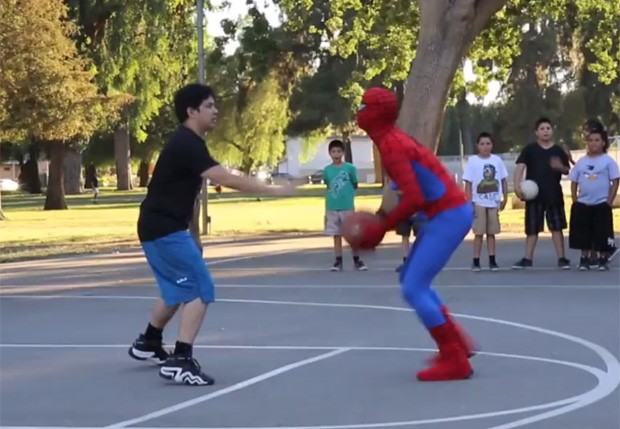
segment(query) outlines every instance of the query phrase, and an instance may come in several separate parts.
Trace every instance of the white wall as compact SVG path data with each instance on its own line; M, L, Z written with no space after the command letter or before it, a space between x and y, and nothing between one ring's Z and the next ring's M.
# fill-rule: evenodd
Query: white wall
M286 147L287 159L280 164L277 172L290 174L294 176L303 176L308 175L323 169L332 162L328 152L328 146L330 141L337 137L330 137L316 147L314 151L309 154L309 160L306 162L300 162L302 147L302 143L300 139L296 138L287 140ZM374 170L373 151L373 143L369 138L362 136L356 136L351 138L351 143L353 163L359 171Z

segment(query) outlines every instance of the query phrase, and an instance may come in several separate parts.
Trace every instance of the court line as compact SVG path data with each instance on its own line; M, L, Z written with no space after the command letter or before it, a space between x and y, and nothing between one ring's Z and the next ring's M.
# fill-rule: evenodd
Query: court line
M576 285L554 284L489 284L480 283L476 284L436 284L435 287L439 289L549 289L572 290L620 290L620 284L580 284ZM395 282L390 284L371 284L367 285L359 284L346 285L338 284L217 284L216 289L307 289L326 290L349 289L382 289L397 288L399 283ZM46 296L54 297L62 295L26 295L31 293L72 291L85 290L108 287L151 287L152 285L129 284L125 282L124 283L85 287L78 285L71 288L64 286L8 286L0 287L0 299L7 298ZM156 298L155 294L151 298Z
M267 267L263 266L257 267L239 267L217 268L216 271L227 271L232 270L240 272L256 272L276 270L280 270L284 273L289 272L328 272L330 271L322 267L294 266L289 265L285 266L279 266ZM560 273L566 273L577 272L572 266L570 270L561 270L555 266L541 266L537 267L533 267L522 270L514 270L509 267L503 267L498 270L501 272L525 273L533 271L554 271ZM441 271L454 272L472 272L472 274L481 275L487 273L491 275L497 275L497 272L492 272L488 270L484 270L481 272L475 273L471 270L471 266L456 266L452 267L445 267ZM373 267L371 263L365 261L369 268L367 273L372 272L395 272L395 266L378 266ZM601 272L601 274L607 272L620 271L620 267L610 267L608 271Z
M7 294L31 293L35 292L56 291L85 290L97 288L102 288L132 286L142 286L133 283L144 281L144 286L151 285L155 282L152 277L147 277L135 279L131 279L103 280L91 282L87 285L83 284L73 284L51 285L47 284L43 285L39 284L35 285L7 285L3 284L2 275L0 275L0 297ZM275 256L293 252L289 250L277 251L253 255L249 255L219 259L215 259L211 261L205 261L208 267L234 262L257 258Z
M574 403L584 398L588 392L564 399L536 405L506 410L441 418L405 421L362 424L305 426L295 427L279 427L279 429L354 429L388 427L411 426L426 424L432 424L481 419L488 417L497 417L553 408ZM217 346L201 345L196 345L195 348L222 349L299 350L319 350L378 351L433 352L435 349L403 347L390 347L316 346L266 346L244 345L221 345ZM608 374L598 368L578 363L534 356L487 352L480 352L478 354L495 357L519 359L567 366L587 372L596 377L600 384ZM127 345L70 345L77 347L108 348L125 348ZM211 429L277 429L272 427L236 428L208 428ZM53 347L56 345L48 345L40 344L27 346ZM27 429L24 427L13 427L10 429ZM52 429L48 427L40 427L39 429ZM66 426L61 429L70 429Z
M317 356L292 363L251 378L222 389L162 409L142 416L109 425L104 428L108 429L123 428L128 426L142 423L192 406L251 386L260 382L301 367L310 364L336 356L350 350L347 348L340 348Z
M560 406L560 408L506 424L490 429L511 429L572 412L597 402L613 393L620 385L620 362L606 349L582 338L543 328L495 318L454 313L454 316L463 318L488 322L532 331L560 338L577 344L589 349L599 356L605 364L607 371L602 371L595 368L590 368L595 371L599 371L598 384L591 390L573 398L569 401L565 400L558 401L554 407ZM223 302L269 304L282 305L327 307L340 308L351 308L394 311L411 312L410 308L400 307L357 304L347 304L312 302L294 301L256 300L231 299L222 299ZM388 423L337 426L288 427L279 429L352 429L412 425L412 422L386 422ZM456 421L457 417L424 420L424 424L429 424L450 421ZM485 413L477 418L487 418L506 414L505 411ZM136 299L133 297L119 296L118 299ZM268 429L255 427L243 429ZM461 415L461 421L468 418ZM535 410L542 409L535 405ZM153 299L150 297L137 297L141 298ZM60 298L71 298L66 295ZM158 415L156 412L149 415Z

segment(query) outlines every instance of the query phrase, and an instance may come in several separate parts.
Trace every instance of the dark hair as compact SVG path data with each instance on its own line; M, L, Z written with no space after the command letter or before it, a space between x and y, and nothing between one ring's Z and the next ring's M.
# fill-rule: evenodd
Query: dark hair
M201 105L203 101L211 97L216 98L213 89L209 86L198 83L192 83L184 86L177 91L174 96L174 106L175 114L180 123L184 123L188 118L187 108L197 109Z
M594 132L598 132L605 131L605 128L601 121L594 119L592 119L585 122L582 128L582 131L588 134Z
M328 149L330 151L334 148L339 148L343 150L344 152L345 147L343 142L341 140L335 139L336 140L332 140L329 144Z
M538 130L539 126L544 123L546 123L552 126L552 123L550 119L546 117L541 117L536 121L535 126L535 130Z
M491 134L487 132L482 132L478 135L477 139L477 143L479 143L482 138L488 138L492 141L490 142L493 143L493 139Z
M610 145L607 130L606 132L604 125L600 121L596 120L589 120L583 125L583 130L586 134L588 136L592 134L599 134L603 142L603 152L606 153Z

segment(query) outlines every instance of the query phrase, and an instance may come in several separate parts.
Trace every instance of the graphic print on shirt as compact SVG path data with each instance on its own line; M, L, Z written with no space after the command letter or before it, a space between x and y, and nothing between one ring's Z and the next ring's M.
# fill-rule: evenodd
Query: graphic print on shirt
M483 177L481 181L477 184L476 192L480 195L481 199L486 199L494 201L498 198L496 194L500 191L499 182L496 177L497 173L495 166L491 164L484 164L483 171Z
M347 171L341 171L337 176L333 178L331 182L329 191L333 198L339 198L341 191L350 181L349 175Z

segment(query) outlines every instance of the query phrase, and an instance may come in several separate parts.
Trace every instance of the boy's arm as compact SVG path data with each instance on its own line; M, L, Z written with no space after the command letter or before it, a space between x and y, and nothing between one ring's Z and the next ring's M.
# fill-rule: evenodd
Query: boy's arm
M609 174L612 184L610 188L610 192L608 198L608 202L611 207L618 191L620 179L620 170L617 163L613 159L609 166Z
M578 183L574 181L571 181L571 198L573 203L577 202L577 195Z
M523 177L528 161L529 145L523 148L516 161L516 167L514 172L513 181L513 187L517 197L523 200L523 195L521 189L521 184Z
M472 182L468 180L465 180L465 187L464 191L467 199L471 202L472 200Z
M504 210L506 206L508 199L508 191L507 178L503 178L501 181L502 185L502 200L500 204L500 211Z
M617 178L612 180L612 185L610 189L610 191L608 199L608 203L611 207L617 194L620 182L620 179Z

